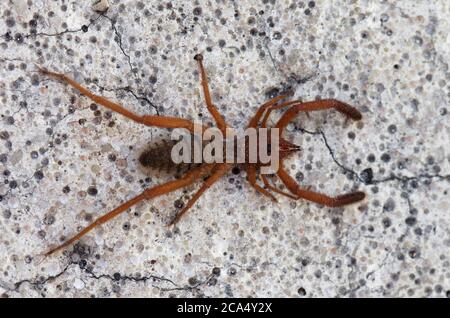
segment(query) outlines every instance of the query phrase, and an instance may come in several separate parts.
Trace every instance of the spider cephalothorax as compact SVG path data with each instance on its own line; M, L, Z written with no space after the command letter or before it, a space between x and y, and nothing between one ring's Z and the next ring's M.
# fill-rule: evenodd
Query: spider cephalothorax
M282 137L284 129L299 113L333 108L354 120L359 120L363 117L355 108L337 100L331 99L308 102L303 102L299 100L291 101L283 101L290 95L286 94L275 97L259 107L256 113L251 119L247 127L255 129L267 128L267 122L272 110L286 108L287 110L270 130L277 131L278 147L274 147L274 143L267 139L267 150L271 153L276 152L279 163L274 173L286 187L289 192L285 192L270 184L265 174L259 172L268 164L259 161L243 163L250 185L262 194L276 201L273 192L295 199L301 198L331 207L337 207L360 201L366 196L363 192L354 192L332 197L300 187L295 181L285 170L283 166L283 160L295 152L300 151L300 147L290 142ZM142 200L150 199L182 188L204 179L202 186L192 197L169 225L175 224L198 199L203 193L230 170L235 164L224 161L209 163L203 162L192 165L184 166L184 174L175 180L147 189L140 194L99 218L70 239L45 254L49 255L73 243L97 226L104 223L125 211ZM40 68L41 73L60 80L70 85L95 102L140 124L165 128L184 128L192 134L202 134L207 127L199 127L191 120L175 117L151 115L140 116L105 98L94 94L70 78L63 74L53 72ZM206 73L202 62L203 56L198 53L194 58L198 63L200 71L201 83L207 108L221 133L226 137L227 124L212 102L209 91ZM151 147L140 156L139 160L143 165L173 168L178 165L168 162L162 162L158 156L167 156L167 152L172 142L163 142L161 146ZM246 158L250 155L249 151L246 147ZM265 186L258 185L258 180L262 181Z

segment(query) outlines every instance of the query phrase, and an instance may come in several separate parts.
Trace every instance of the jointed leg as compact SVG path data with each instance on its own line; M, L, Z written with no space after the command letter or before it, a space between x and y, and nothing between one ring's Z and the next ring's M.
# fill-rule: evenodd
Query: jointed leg
M273 194L272 194L268 191L257 184L256 171L256 169L254 165L248 164L246 169L248 180L251 186L254 188L259 192L264 195L269 197L270 198L275 202L277 202L277 200Z
M229 170L230 166L225 163L221 164L217 164L211 176L207 178L201 187L195 194L188 202L184 208L179 212L169 225L173 225L177 223L180 219L187 211L200 197L205 191L209 188L218 180Z
M257 128L260 119L266 110L279 101L289 96L291 94L284 94L286 95L281 95L273 98L268 101L260 106L258 110L252 118L249 123L247 127Z
M41 68L38 69L43 74L60 80L68 84L93 101L115 112L119 113L128 118L142 124L149 126L153 126L165 128L183 128L187 129L194 134L194 122L189 120L180 118L167 116L147 115L141 116L129 111L118 104L110 101L104 97L96 95L69 77L63 74L54 72Z
M365 198L365 194L362 192L355 192L342 195L335 197L331 197L315 192L307 190L301 189L299 185L295 181L281 166L277 174L286 186L297 198L301 198L321 204L331 207L338 207L354 203L362 200Z
M212 165L204 165L187 173L183 178L166 183L146 190L137 196L119 206L115 209L100 217L77 234L62 244L44 254L48 256L72 244L96 227L106 222L120 214L141 201L146 199L150 199L171 192L188 185L194 182L211 171L213 167Z
M224 119L213 104L211 98L208 86L208 82L206 73L202 62L203 58L202 54L198 54L193 57L198 63L200 69L201 77L201 82L203 89L205 101L208 109L215 121L217 126L220 130L225 137L226 135L226 129L227 125Z
M300 100L294 100L296 101L291 101L277 105L273 105L267 109L267 111L264 116L263 118L261 127L264 128L266 128L267 121L270 115L273 110L279 109L293 105L297 104L301 104L303 102Z
M325 109L334 108L348 117L355 120L360 120L362 117L361 113L355 108L349 105L339 101L332 99L324 100L310 102L306 102L302 104L296 105L291 108L284 113L275 126L277 128L283 130L287 125L299 112L306 111L324 110Z
M297 199L297 196L295 196L289 193L283 191L271 185L268 180L266 176L267 175L262 174L260 175L266 188L271 190L275 192L290 198L293 199Z

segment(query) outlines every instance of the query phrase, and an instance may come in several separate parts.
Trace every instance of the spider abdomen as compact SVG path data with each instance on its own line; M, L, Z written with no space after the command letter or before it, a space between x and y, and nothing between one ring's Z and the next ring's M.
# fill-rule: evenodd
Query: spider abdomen
M177 163L173 161L172 156L172 150L173 146L178 142L174 140L161 140L151 144L149 147L148 147L140 154L139 159L140 164L145 168L157 171L171 173L175 173L176 175L180 175L189 171L195 167L199 166L202 163L194 163L193 158L188 162L183 162Z

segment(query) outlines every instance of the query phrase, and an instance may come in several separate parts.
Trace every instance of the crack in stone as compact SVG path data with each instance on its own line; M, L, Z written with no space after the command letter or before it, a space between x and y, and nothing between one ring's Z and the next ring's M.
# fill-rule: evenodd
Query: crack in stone
M69 30L71 29L66 29L66 30L54 33L45 33L47 32L32 33L24 35L24 38L28 38L33 37L31 38L42 36L54 37L58 37L68 33L77 33L81 31L85 32L84 30L86 25L87 29L88 28L94 24L102 15L100 12L96 18L89 22L89 24L78 27L80 28ZM7 34L3 35L6 36L6 35Z
M124 50L122 40L122 36L118 30L116 26L116 21L106 15L107 14L101 13L100 16L102 16L108 20L111 24L111 26L117 38L117 40L115 40L117 43L121 51L126 57L131 71L133 72L133 67L131 62L131 58L129 54Z
M135 99L139 101L143 101L149 104L155 111L158 116L160 115L158 108L149 98L143 95L139 95L133 90L132 90L130 86L127 86L115 88L108 88L100 85L96 83L92 83L95 85L101 90L103 91L114 92L120 90L124 91L132 95Z
M152 275L139 277L130 275L123 275L119 273L109 274L97 274L91 269L86 268L86 266L82 266L76 262L71 262L55 275L50 275L46 277L41 276L41 277L33 279L24 279L11 284L15 287L10 287L1 282L0 287L9 292L18 292L19 288L24 284L28 284L34 287L35 289L40 290L48 283L62 276L71 268L75 265L79 267L82 273L88 274L88 277L96 280L105 279L115 282L126 281L130 281L135 283L151 281L154 282L166 282L174 287L163 287L153 284L151 286L163 292L176 291L183 291L198 292L202 286L208 284L215 275L213 274L208 275L204 280L197 282L194 286L183 285L185 286L175 283L174 281L163 276Z
M403 176L392 173L387 177L379 179L374 179L369 182L365 181L360 175L360 174L349 168L340 162L336 157L335 152L332 147L331 147L325 134L322 130L314 131L310 131L300 127L296 127L299 131L312 135L320 135L324 143L327 148L329 153L336 165L337 165L347 173L357 178L357 180L367 185L371 185L389 182L392 181L398 181L404 184L411 181L431 180L436 179L440 181L445 180L450 181L450 174L447 175L422 173L415 176Z

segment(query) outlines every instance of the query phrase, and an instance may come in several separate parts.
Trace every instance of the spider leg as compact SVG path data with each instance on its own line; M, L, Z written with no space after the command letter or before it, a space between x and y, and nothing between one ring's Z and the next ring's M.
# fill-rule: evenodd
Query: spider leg
M226 135L226 131L227 125L224 119L213 104L209 90L207 77L206 72L203 65L203 56L200 54L198 54L193 57L198 63L200 69L201 77L201 84L203 89L205 101L207 106L208 110L213 117L215 121L217 126L225 137Z
M52 77L68 84L93 101L136 122L149 126L153 126L165 128L183 128L187 129L194 134L194 122L186 119L168 116L146 115L141 116L130 111L129 111L120 105L109 100L104 97L96 95L69 77L64 74L50 71L39 67L39 71L43 74Z
M361 192L354 192L341 195L334 197L330 197L323 194L303 189L299 186L291 176L281 167L280 168L277 173L277 174L286 186L293 194L298 197L295 199L301 198L321 204L331 207L338 207L354 203L363 200L365 197L365 193Z
M215 165L215 169L212 174L206 179L201 187L188 202L185 207L181 210L171 222L169 226L176 224L181 218L193 205L208 188L209 188L218 180L229 170L230 166L225 163Z
M278 202L275 196L268 191L257 184L256 172L256 168L253 164L248 164L246 168L247 175L250 185L263 195L267 196L273 200L274 202Z
M293 199L297 199L297 197L296 196L289 193L283 191L270 184L265 174L261 174L260 176L264 183L265 187L275 192L290 198Z
M98 218L92 223L86 227L74 236L66 241L62 244L52 249L45 254L46 257L70 245L78 240L96 227L108 221L117 216L136 204L143 200L152 198L163 195L189 185L197 180L211 171L214 166L208 164L199 167L185 174L183 178L165 183L146 190L140 194L111 211Z
M275 126L275 128L284 129L287 125L299 112L304 111L309 111L322 110L326 109L333 108L344 114L349 118L356 120L360 120L362 117L361 113L355 108L345 103L338 101L334 99L329 99L325 100L322 100L302 103L294 106L287 110L279 120Z
M247 127L248 129L249 127L256 128L258 125L259 121L261 117L268 108L275 104L279 101L289 96L290 96L290 94L286 94L284 95L280 95L273 98L261 105L255 114L250 121Z
M291 101L276 105L273 105L267 109L267 111L264 116L262 122L261 126L262 128L266 128L267 126L267 121L270 115L273 110L279 109L293 105L297 104L301 104L303 102L300 100L294 100L296 101Z

